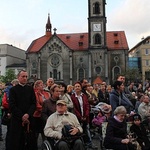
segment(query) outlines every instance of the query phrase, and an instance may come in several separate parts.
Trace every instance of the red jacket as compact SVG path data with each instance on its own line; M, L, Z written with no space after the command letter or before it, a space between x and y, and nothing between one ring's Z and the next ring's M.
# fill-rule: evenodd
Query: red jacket
M35 117L41 117L42 107L43 103L43 99L42 95L43 95L45 99L49 99L50 97L50 93L45 91L42 92L42 93L39 91L35 89L36 101L36 110L33 115Z
M9 109L9 104L7 98L7 93L6 95L5 91L2 99L2 105L4 108L5 109Z
M82 118L86 118L85 122L89 123L89 112L90 114L89 110L90 106L89 108L89 103L86 95L82 93L83 107L83 115L82 117L80 105L78 100L76 96L75 98L75 94L72 94L71 97L74 107L74 112L78 119L81 124L83 122Z

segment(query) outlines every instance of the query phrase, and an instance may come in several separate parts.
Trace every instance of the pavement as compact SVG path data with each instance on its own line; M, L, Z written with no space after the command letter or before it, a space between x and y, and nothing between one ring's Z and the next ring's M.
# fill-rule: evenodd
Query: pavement
M2 125L3 138L4 140L2 141L0 141L0 150L5 150L5 140L6 132L7 130L6 126ZM95 150L101 150L100 145L100 141L99 136L97 133L92 139L94 145L95 145L99 147ZM40 136L39 138L38 141L38 150L41 150L42 141ZM87 148L89 149L87 150L93 150L91 149Z

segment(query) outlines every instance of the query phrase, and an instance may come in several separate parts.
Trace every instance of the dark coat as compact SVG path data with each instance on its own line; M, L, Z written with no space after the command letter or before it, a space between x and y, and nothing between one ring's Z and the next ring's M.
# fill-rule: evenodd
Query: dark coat
M10 125L10 140L9 142L10 150L21 150L24 148L25 142L25 135L24 133L26 129L25 128L22 124L22 116L27 113L29 115L30 127L31 130L34 131L33 122L33 114L36 108L36 99L33 87L27 85L23 86L22 86L18 84L10 89L9 98L9 104L12 115ZM30 146L31 149L34 150L36 149L36 141L32 141L32 143Z
M109 94L106 90L104 93L100 90L99 89L98 96L99 102L103 102L109 104L110 104L109 99Z
M134 149L131 144L125 145L127 144L122 144L121 142L123 138L124 140L127 136L127 125L125 121L123 122L119 122L114 119L114 118L109 118L107 127L106 131L106 135L104 140L104 144L105 148L107 148L117 150L134 150Z
M130 131L136 134L137 138L137 140L142 148L142 150L150 150L150 142L147 136L147 133L145 128L143 124L141 122L140 126L138 126L134 124L130 127ZM144 145L143 143L144 141Z
M117 150L132 150L136 149L134 148L134 144L133 146L130 142L127 144L125 144L121 143L122 139L128 138L127 137L127 124L124 120L123 122L119 122L112 117L110 117L108 121L108 124L106 130L106 135L104 140L104 144L105 148Z
M127 125L125 121L123 122L119 122L112 117L108 119L108 124L106 130L106 134L105 139L104 141L105 145L120 144L121 144L121 140L126 138L127 134Z
M42 110L42 117L41 115L43 122L44 120L44 124L46 124L46 122L49 116L56 111L56 104L57 100L54 100L51 98L47 100L46 99L43 103Z

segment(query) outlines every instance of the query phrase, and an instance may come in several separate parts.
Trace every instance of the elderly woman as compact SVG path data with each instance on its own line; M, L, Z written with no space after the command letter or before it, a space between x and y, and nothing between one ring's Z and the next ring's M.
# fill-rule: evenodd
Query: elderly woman
M106 135L104 140L104 144L105 148L107 148L115 150L134 150L134 146L132 145L127 137L127 125L125 119L127 111L126 110L124 106L119 106L115 109L114 114L114 116L110 118L109 118L107 127L106 131Z
M44 132L43 134L44 125L43 120L41 118L42 110L43 102L48 99L50 98L50 93L45 91L44 90L44 84L42 80L37 80L34 84L34 90L36 97L36 109L33 115L34 119L33 117L34 121L34 128L36 133L36 137L38 140L38 136L40 132L42 136L43 141L44 139Z

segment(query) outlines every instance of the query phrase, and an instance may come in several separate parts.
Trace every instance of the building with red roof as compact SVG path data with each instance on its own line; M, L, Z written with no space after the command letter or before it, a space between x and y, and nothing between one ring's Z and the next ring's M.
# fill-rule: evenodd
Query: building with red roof
M71 84L80 79L85 78L89 80L89 82L93 83L97 77L108 83L110 83L114 80L116 75L125 71L127 63L128 57L128 45L126 37L124 31L106 31L105 1L97 0L97 2L90 0L88 5L89 9L88 24L88 33L78 33L60 34L56 33L56 28L54 29L54 33L52 33L52 25L50 21L50 17L48 14L48 18L46 26L46 31L45 35L34 40L30 45L26 52L27 58L27 69L30 77L34 77L39 78L45 81L50 77L54 78L55 82L64 82L67 84Z

